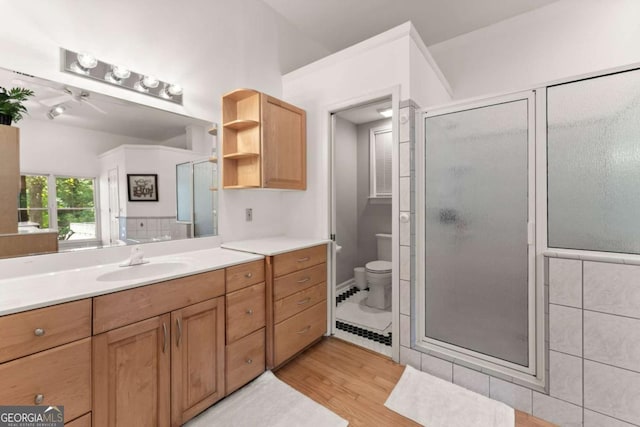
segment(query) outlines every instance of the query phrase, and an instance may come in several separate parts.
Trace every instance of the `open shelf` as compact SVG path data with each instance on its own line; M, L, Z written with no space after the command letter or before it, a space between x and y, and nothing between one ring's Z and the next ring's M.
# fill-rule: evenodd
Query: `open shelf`
M235 152L233 153L226 154L222 157L224 157L224 159L232 159L230 160L237 159L241 159L259 157L260 155L259 153L247 152Z
M238 119L224 124L223 126L228 129L241 130L248 129L254 127L259 126L259 122L255 120Z

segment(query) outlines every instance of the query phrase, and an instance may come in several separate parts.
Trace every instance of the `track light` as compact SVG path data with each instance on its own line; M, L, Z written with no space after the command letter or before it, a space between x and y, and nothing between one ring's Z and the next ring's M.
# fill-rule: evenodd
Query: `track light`
M91 54L87 53L78 53L61 48L62 67L62 71L71 73L77 76L79 75L116 86L132 90L182 105L183 101L183 90L182 86L162 81L152 75L139 73L133 71L127 68L117 65L101 61Z
M61 105L57 105L50 109L48 113L47 112L47 117L51 120L62 114L66 111L66 107L64 105L60 104Z

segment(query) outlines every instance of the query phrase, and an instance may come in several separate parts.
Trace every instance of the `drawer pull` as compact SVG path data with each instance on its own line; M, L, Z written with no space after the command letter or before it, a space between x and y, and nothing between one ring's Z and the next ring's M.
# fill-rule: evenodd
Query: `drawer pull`
M163 335L164 339L163 344L163 353L166 353L167 347L167 333L168 333L166 324L164 322L163 325Z
M245 278L252 278L253 276L252 272L249 272L245 274Z
M251 358L247 358L249 359L246 359L246 364L250 364L249 365L253 363L253 360Z
M251 309L247 309L246 312L247 315L253 315L253 310Z
M309 303L311 301L311 297L308 297L304 299L297 302L297 305L303 305Z
M300 258L296 261L299 263L305 262L310 260L310 257L307 256L307 257Z
M311 328L311 326L309 325L304 328L298 331L297 330L297 334L304 334L308 332Z
M44 395L42 394L36 394L34 399L34 403L37 405L39 405L43 403L44 401Z
M45 335L45 330L41 328L36 328L34 331L34 335L40 337Z
M179 318L177 318L176 321L177 331L177 335L176 346L179 347L181 341L182 333L182 327L181 322Z
M303 278L299 280L298 279L296 283L300 284L303 283L310 281L312 279L308 276Z

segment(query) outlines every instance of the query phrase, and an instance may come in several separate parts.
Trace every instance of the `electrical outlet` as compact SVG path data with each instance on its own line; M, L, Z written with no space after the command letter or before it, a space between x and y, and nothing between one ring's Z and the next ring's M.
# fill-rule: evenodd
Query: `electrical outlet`
M253 218L252 209L253 208L246 208L245 213L245 219L247 222L251 222Z

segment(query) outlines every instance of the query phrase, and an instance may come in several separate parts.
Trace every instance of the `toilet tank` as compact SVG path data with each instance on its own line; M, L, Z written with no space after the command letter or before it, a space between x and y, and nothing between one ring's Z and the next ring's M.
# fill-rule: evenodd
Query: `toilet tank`
M377 259L383 261L387 261L392 262L392 234L376 233L377 247Z

